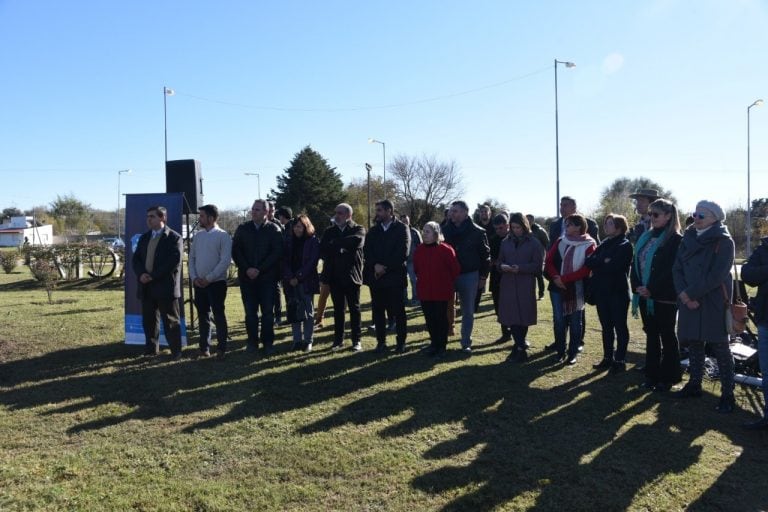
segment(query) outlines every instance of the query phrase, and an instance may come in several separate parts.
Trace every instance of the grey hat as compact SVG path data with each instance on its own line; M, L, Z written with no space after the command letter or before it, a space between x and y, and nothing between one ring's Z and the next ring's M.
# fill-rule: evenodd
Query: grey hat
M696 208L699 209L699 208L707 210L712 213L715 218L721 222L725 220L726 216L722 208L718 204L713 201L707 200L702 200L697 203Z
M660 198L658 190L654 189L639 189L634 193L629 195L630 198L635 199L641 197L645 197L654 200Z

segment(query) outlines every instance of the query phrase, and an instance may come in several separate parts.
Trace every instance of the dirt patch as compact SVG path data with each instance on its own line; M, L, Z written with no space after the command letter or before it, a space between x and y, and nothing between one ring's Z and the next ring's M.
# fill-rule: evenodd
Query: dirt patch
M0 363L2 363L11 360L11 356L16 352L16 348L17 344L9 340L4 339L0 338Z

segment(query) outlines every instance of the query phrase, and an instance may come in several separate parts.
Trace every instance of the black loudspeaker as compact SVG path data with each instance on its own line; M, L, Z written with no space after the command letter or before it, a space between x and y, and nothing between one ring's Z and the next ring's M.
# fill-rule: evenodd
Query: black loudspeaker
M203 198L203 190L201 168L200 162L196 160L189 159L183 160L166 161L166 193L184 193L183 214L196 214L199 207L204 205Z

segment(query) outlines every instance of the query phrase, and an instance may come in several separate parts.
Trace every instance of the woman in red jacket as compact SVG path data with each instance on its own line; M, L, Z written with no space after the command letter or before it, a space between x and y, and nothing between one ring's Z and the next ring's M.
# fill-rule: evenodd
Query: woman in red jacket
M590 274L590 269L584 265L587 256L593 253L596 245L594 240L587 233L587 221L582 215L574 214L565 219L565 235L557 240L547 253L545 260L545 270L550 281L549 288L552 300L555 332L555 347L558 359L572 365L576 363L583 330L581 325L582 311L585 307L584 292L584 279ZM570 326L570 340L566 358L566 331Z
M444 354L448 336L448 302L453 296L455 292L453 283L460 273L460 267L454 249L449 245L444 243L440 225L435 222L428 222L423 228L423 243L418 246L414 254L413 262L417 280L417 290L426 322L431 341L425 352L429 357Z

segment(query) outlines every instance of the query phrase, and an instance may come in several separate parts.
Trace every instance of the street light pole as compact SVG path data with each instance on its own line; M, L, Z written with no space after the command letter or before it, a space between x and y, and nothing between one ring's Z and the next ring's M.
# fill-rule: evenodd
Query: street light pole
M174 90L165 86L163 87L164 105L164 140L165 158L165 162L169 161L168 160L167 147L167 104L166 100L167 96L171 96L175 94Z
M554 60L555 90L555 114L556 136L556 216L559 216L560 190L559 158L559 131L558 108L557 70L558 64L564 64L566 68L572 68L576 66L573 62L565 61L560 61L556 59Z
M373 138L369 138L368 141L370 143L377 143L382 145L383 155L383 180L385 200L387 197L388 189L386 181L386 143Z
M763 99L758 99L751 104L747 109L747 200L746 223L747 236L746 245L746 258L750 258L751 252L752 225L751 216L752 205L751 202L751 186L750 163L750 111L752 107L763 105Z
M121 195L120 191L121 187L121 174L130 174L132 169L127 169L118 171L118 176L117 207L116 223L117 227L117 238L120 239L121 237L120 232L121 234L120 221L120 213Z
M372 168L371 164L365 162L365 166L367 173L367 224L366 229L369 229L371 225L371 188L370 175Z
M258 199L262 199L260 191L260 175L259 173L245 172L244 175L249 176L256 176L257 180L257 189Z

